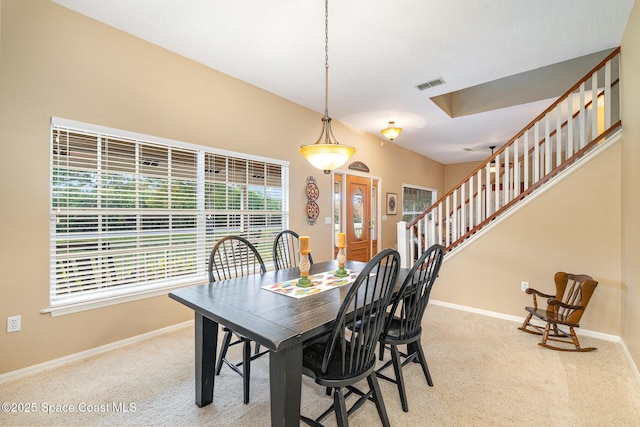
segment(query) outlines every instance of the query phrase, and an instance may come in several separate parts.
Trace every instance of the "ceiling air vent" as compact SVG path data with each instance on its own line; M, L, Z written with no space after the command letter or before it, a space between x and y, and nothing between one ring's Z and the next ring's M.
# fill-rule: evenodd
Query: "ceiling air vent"
M440 78L424 83L420 84L416 86L420 91L424 90L438 86L443 84L446 82L441 78Z

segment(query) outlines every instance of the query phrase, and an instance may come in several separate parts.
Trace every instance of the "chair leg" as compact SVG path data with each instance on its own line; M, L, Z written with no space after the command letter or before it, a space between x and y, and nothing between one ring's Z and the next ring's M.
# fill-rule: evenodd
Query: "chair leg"
M530 321L532 317L532 316L531 312L526 318L523 323L521 329L522 329L526 328Z
M384 427L390 427L390 423L388 417L379 385L375 372L367 377L368 384L372 392L372 396L377 408L379 416L381 420Z
M408 406L407 399L404 382L402 370L402 364L397 346L393 345L391 347L391 352L392 362L396 379L396 383L398 390L401 402L402 408L404 412L408 412Z
M529 324L530 326L530 321L533 315L530 312L529 314L524 321L521 327L518 328L519 330L530 333L540 335L540 333L532 330L528 329Z
M541 345L545 346L550 332L551 324L549 323L547 323L545 327L541 342Z
M225 333L223 341L221 348L220 354L217 361L215 375L219 375L220 373L224 358L226 357L226 354L229 347L232 336L232 332L228 329Z
M348 427L348 414L347 412L345 398L340 388L334 388L334 408L336 416L336 422L339 427Z
M379 342L379 348L380 346L379 353L379 359L381 362L384 358L384 354L385 346L382 342Z
M250 367L251 363L251 341L246 340L243 344L243 383L244 403L249 404Z
M569 329L570 331L570 335L573 343L576 348L577 349L581 349L580 344L578 340L577 336L573 327L570 327Z
M421 366L426 379L429 386L433 387L433 382L429 371L425 356L422 348L421 341L417 340L418 341L408 344L408 349L410 354L414 352L417 353L417 358Z

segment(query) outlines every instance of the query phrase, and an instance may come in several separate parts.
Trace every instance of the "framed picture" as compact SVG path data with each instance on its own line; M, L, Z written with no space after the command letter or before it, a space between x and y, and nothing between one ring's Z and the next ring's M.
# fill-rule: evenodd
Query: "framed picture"
M386 197L387 201L386 206L386 211L387 215L393 215L397 214L398 201L398 197L396 193L386 193Z

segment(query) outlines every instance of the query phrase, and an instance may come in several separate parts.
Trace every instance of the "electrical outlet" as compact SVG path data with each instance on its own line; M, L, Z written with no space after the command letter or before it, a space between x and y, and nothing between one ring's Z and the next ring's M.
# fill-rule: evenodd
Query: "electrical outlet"
M529 282L523 281L521 283L521 291L524 292L529 288Z
M20 331L21 327L21 316L17 315L19 316L11 316L7 318L7 333Z

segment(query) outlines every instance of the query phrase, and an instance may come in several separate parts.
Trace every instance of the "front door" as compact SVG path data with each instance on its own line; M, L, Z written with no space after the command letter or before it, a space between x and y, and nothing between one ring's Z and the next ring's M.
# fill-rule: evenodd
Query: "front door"
M371 257L371 232L370 228L371 220L370 198L371 186L371 181L369 178L347 175L346 178L346 219L345 217L346 229L347 259L357 261L368 262Z

